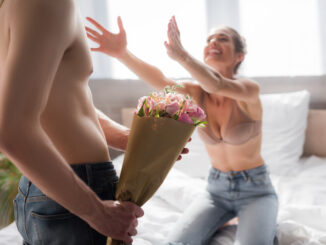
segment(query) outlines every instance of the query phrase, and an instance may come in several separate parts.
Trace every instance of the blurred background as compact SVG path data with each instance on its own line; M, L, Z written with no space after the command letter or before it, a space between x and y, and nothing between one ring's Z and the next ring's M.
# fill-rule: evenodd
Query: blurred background
M141 58L161 68L167 76L178 78L190 76L182 68L167 57L164 45L166 38L167 25L171 16L175 15L180 29L182 42L186 49L195 57L202 61L202 52L207 35L211 28L224 24L236 29L247 39L248 53L240 71L238 75L251 76L319 76L326 73L326 1L322 0L191 0L97 0L78 0L82 15L93 17L110 30L115 32L118 30L116 20L117 16L121 15L127 34L129 49ZM133 74L116 61L101 54L93 54L95 68L92 78L106 78L121 79L136 78ZM90 42L90 47L96 44Z
M308 109L315 110L313 115L321 113L323 117L314 117L319 126L315 128L315 123L310 127L315 133L308 131L308 135L317 142L312 147L323 145L318 141L326 132L321 124L325 125L326 115L326 0L76 0L78 4L86 25L90 25L85 19L86 15L94 18L110 31L118 32L117 17L121 16L127 33L128 47L136 56L160 68L166 76L176 79L190 78L189 74L179 65L168 57L163 43L167 38L167 25L171 16L175 15L180 29L182 42L187 51L198 60L202 60L202 55L208 33L211 29L220 25L227 25L236 29L247 41L247 55L239 71L239 75L252 78L261 84L261 93L282 93L303 90L309 91L311 95ZM95 106L117 122L123 123L123 112L137 105L137 99L153 90L116 60L99 53L92 53L94 72L91 77L89 85L92 91ZM10 160L0 153L0 229L13 221L13 210L12 201L17 193L17 185L21 175ZM110 149L112 159L117 157L122 153ZM90 48L97 45L88 40Z

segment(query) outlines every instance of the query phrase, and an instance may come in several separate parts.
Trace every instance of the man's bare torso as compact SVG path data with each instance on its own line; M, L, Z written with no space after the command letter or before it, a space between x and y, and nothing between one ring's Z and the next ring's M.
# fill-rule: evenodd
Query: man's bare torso
M56 73L47 104L41 116L41 125L55 146L68 163L88 163L106 161L110 160L106 142L103 132L100 126L92 100L92 96L88 84L88 80L93 68L89 48L87 43L83 25L78 10L75 6L71 20L75 23L66 23L72 27L70 31L74 33L74 39L70 46L66 49ZM11 12L15 10L15 4L21 0L5 0L0 10L0 74L7 58L10 41L10 36Z

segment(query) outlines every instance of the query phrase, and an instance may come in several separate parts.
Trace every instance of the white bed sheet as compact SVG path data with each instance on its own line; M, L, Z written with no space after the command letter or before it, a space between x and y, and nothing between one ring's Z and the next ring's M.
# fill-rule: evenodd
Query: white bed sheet
M272 179L279 197L280 206L278 220L278 234L281 245L309 245L326 244L326 158L312 157L302 159L298 162L289 163L278 167L277 171L273 170ZM134 240L134 245L163 245L166 236L176 220L182 215L182 211L205 189L205 180L200 178L191 177L183 173L176 169L172 169L164 183L152 199L144 205L145 216L140 219L138 233ZM21 245L22 241L17 231L14 223L0 231L0 245ZM236 226L231 226L223 230L215 236L210 245L226 245L233 244L234 235L236 231ZM122 156L115 160L115 164L118 172L122 161ZM175 164L183 164L182 161Z

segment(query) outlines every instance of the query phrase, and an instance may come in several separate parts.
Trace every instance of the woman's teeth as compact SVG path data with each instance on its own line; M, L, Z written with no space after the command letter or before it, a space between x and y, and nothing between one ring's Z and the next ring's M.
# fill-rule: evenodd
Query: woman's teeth
M221 51L217 50L213 49L215 50L209 50L209 54L221 54Z

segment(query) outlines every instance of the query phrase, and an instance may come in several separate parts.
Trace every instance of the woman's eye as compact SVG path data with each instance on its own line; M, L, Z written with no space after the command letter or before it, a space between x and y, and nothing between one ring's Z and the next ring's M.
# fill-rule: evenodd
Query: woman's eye
M229 40L226 38L220 38L219 41L224 41L222 42Z

